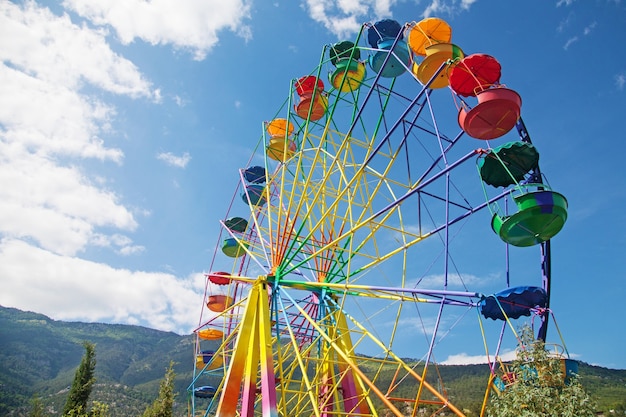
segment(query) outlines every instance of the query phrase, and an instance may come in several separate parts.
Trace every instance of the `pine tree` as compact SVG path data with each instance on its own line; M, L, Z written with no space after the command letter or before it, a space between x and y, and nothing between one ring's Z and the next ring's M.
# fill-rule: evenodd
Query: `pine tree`
M173 368L175 362L171 361L167 369L164 377L160 384L159 394L157 399L145 410L143 417L172 417L173 413L173 408L175 396L174 387L174 382L175 374Z
M74 379L67 398L62 415L64 416L73 415L81 415L86 413L88 400L92 390L93 385L95 381L94 373L96 364L95 353L95 345L88 342L84 342L85 353L75 374Z
M517 351L517 357L510 367L511 374L508 379L515 381L504 389L500 394L494 396L487 410L488 417L557 417L590 417L595 416L595 407L576 375L569 375L566 382L561 369L560 359L551 355L546 349L544 341L534 340L533 332L529 326L525 326L520 333L520 344Z

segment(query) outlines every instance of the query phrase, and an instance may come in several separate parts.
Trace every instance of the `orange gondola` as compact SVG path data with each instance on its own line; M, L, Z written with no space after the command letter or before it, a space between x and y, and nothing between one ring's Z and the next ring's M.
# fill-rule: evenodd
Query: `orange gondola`
M436 73L437 75L433 81L428 86L433 89L442 88L449 85L449 73L458 63L464 56L463 51L456 45L448 43L439 43L426 47L426 57L419 65L413 64L413 72L422 84L427 84ZM446 66L440 70L442 65Z
M205 340L221 340L224 334L222 331L215 329L202 329L204 330L199 330L197 333L199 338Z
M443 20L438 18L431 17L422 20L414 25L409 32L407 44L416 55L426 56L426 48L431 45L439 43L449 43L452 38L452 31L448 23Z
M231 297L224 295L212 295L208 297L207 305L208 309L214 312L222 312L231 306L233 301Z
M292 157L296 150L296 143L291 139L294 129L293 124L287 120L282 118L277 118L267 124L266 128L269 138L266 149L266 153L269 158L281 162L283 162Z

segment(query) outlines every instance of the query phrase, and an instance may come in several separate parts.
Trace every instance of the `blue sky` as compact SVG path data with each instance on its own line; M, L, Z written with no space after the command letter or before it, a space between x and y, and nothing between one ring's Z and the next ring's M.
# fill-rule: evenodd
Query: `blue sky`
M204 273L210 269L220 226L237 186L237 169L245 167L258 141L263 121L269 120L288 97L291 79L307 74L318 64L323 45L354 38L362 23L390 17L404 24L432 15L445 19L453 28L453 41L467 53L482 52L495 56L502 65L502 82L523 96L522 116L541 155L541 167L553 188L568 197L570 209L566 226L553 240L553 285L552 306L570 352L585 362L624 370L622 310L626 277L621 266L626 240L624 137L621 124L626 110L626 59L619 49L626 36L626 4L620 0L537 0L521 3L492 0L434 1L355 0L345 1L195 1L83 0L10 2L0 1L0 246L0 305L39 312L61 320L127 323L186 333L196 326L202 303ZM490 254L467 248L475 263L471 273L479 281L499 272ZM445 353L449 363L480 355L482 345L461 344Z

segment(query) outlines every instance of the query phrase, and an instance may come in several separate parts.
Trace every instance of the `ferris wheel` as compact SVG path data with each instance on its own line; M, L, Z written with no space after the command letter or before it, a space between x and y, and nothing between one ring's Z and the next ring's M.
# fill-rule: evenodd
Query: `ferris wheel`
M424 406L434 415L444 410L460 416L466 415L450 398L437 364L452 345L461 350L470 342L454 337L456 330L470 321L492 358L497 358L505 328L517 317L535 315L540 318L539 337L545 340L549 307L550 239L559 232L567 218L567 200L549 187L538 167L539 155L521 119L521 95L500 83L502 69L496 58L485 54L467 54L453 42L450 25L436 17L402 25L392 19L364 24L355 41L345 41L325 46L320 63L309 73L294 78L287 102L263 124L263 131L249 165L232 174L239 183L221 226L222 233L207 278L201 317L196 333L194 379L190 386L192 415L228 416L341 416L414 415ZM478 255L502 271L492 290L476 280L479 273L466 269L465 264L476 263ZM533 251L534 270L526 261L517 276L510 258L515 250ZM495 326L495 339L489 340L483 327Z

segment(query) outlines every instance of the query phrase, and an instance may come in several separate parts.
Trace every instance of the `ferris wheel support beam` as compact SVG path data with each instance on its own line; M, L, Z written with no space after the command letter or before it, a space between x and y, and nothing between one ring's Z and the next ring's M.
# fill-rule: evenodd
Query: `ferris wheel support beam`
M263 278L259 278L254 284L244 310L241 328L238 334L231 363L227 373L216 413L219 417L234 417L238 415L242 417L253 417L256 398L257 377L260 372L261 398L262 413L263 417L278 417L276 402L276 384L273 359L272 341L270 327L271 323L268 302L268 284ZM240 415L237 411L238 400L241 396L241 406Z
M537 339L545 342L547 335L549 316L550 299L551 279L551 244L550 239L541 243L541 259L542 281L542 286L546 293L546 307L545 311L541 316L541 325L537 335ZM516 128L522 141L532 144L532 141L521 116L516 123ZM537 166L531 176L531 181L538 184L542 184L543 182L541 172L539 166Z
M541 315L542 321L537 337L537 338L545 342L547 336L547 332L550 307L551 270L551 243L549 239L548 241L541 243L542 271L542 282L543 288L546 292L546 307L545 312Z

